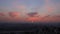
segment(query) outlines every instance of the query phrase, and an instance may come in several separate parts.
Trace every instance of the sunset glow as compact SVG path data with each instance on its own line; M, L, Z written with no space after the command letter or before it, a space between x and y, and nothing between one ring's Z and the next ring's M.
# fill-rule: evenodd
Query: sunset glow
M23 21L28 22L60 22L60 16L59 18L60 14L60 0L0 0L0 21L7 22L25 22ZM48 16L49 15L51 16Z

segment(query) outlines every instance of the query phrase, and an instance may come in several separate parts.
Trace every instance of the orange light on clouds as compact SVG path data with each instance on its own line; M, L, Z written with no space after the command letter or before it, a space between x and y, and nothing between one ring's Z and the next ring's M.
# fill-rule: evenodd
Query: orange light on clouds
M37 16L30 17L30 16L23 18L25 17L21 17L22 13L21 15L19 12L12 12L12 14L8 16L6 16L6 15L2 17L1 15L0 17L0 21L2 21L9 22L7 21L12 22L19 22L24 21L31 22L35 23L33 22L60 22L60 16L59 18L60 15L51 16L51 18L49 15L45 14L43 14L43 17ZM4 12L4 14L5 14L5 13ZM8 14L9 14L9 13L8 12ZM15 17L12 17L13 16ZM45 16L47 17L44 17Z
M49 13L53 11L54 9L51 7L47 7L47 9Z
M9 16L14 17L19 17L20 15L20 13L16 12L9 12Z
M38 17L29 17L25 20L28 22L37 22L41 19Z
M5 14L0 12L0 16L5 16Z
M54 10L54 9L55 8L50 5L49 4L50 0L45 0L46 4L47 11L50 13L51 12Z

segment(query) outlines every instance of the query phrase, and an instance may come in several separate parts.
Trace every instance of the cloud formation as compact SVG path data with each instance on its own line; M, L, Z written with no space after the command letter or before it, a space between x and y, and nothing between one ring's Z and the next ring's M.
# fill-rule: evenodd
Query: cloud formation
M26 1L20 0L18 1L18 0L15 0L13 2L10 2L11 4L9 4L9 0L8 0L8 6L7 3L4 3L5 1L3 3L1 3L2 4L2 7L0 6L1 8L0 8L1 10L0 11L8 12L8 14L5 15L5 13L0 13L0 20L5 20L6 19L6 22L7 20L10 20L10 21L19 21L19 20L25 20L26 18L28 18L28 20L35 20L36 21L36 20L42 21L42 22L49 22L49 21L55 22L56 21L56 22L59 22L60 21L60 1L59 2L55 2L59 0L44 0L44 2L43 3L41 3L42 6L40 6L40 2L36 2L37 0L36 1L33 0L32 2L31 1L28 2L28 1L25 2ZM35 17L35 15L37 15L38 14L40 17ZM1 17L1 16L5 16L5 17ZM9 16L6 16L6 15L9 15ZM14 18L15 16L16 18ZM19 2L22 1L22 2ZM22 19L19 19L22 18ZM11 4L13 4L11 5ZM3 7L3 6L5 6ZM35 8L37 8L35 9ZM10 12L10 11L12 11ZM39 12L37 13L37 12ZM27 16L27 15L29 15ZM21 16L23 16L21 17ZM42 16L44 16L42 17ZM0 0L1 1L1 0ZM38 0L39 1L39 0ZM44 4L43 3L44 3ZM42 4L43 4L43 5ZM37 5L37 6L36 6ZM33 9L32 9L33 8ZM16 9L16 10L15 10ZM31 9L32 9L32 10ZM50 15L50 16L49 15ZM13 18L12 18L13 17Z
M5 14L1 12L0 11L0 16L5 16Z
M9 12L9 16L13 17L17 17L20 16L20 13L16 12Z
M17 12L9 12L8 15L9 13L9 17L5 15L7 17L1 17L0 15L0 21L2 21L9 22L7 21L12 22L19 22L24 21L28 21L41 22L60 22L60 15L50 16L52 15L47 15L43 17L38 17L40 16L36 17L38 16L33 17L35 16L31 17L29 17L23 18L25 17L20 17L21 14ZM12 17L16 17L17 18L12 18ZM35 13L32 14L35 15ZM37 15L37 14L36 13L36 15Z
M28 16L33 17L39 13L36 12L31 12L27 14Z

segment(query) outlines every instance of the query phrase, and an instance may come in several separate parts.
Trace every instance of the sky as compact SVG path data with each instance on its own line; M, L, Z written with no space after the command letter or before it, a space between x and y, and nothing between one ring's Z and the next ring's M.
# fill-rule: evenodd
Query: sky
M11 19L10 12L13 12L11 14L15 15L13 16L19 15L18 19L19 18L21 14L21 17L28 17L27 14L28 13L33 12L37 12L38 14L39 15L43 17L44 16L49 15L53 16L57 15L60 16L60 0L0 0L0 14L1 15L2 15L1 17L0 15L0 21L1 20L2 20L4 19L1 19L2 17L4 14L5 16L3 18L5 19L6 16L7 19L7 17ZM16 20L18 21L17 18Z

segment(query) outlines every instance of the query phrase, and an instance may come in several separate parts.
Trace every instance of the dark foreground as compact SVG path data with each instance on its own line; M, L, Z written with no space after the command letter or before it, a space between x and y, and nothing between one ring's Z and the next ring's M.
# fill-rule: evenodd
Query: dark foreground
M0 23L0 34L60 34L60 23L47 23L49 24L43 23Z

